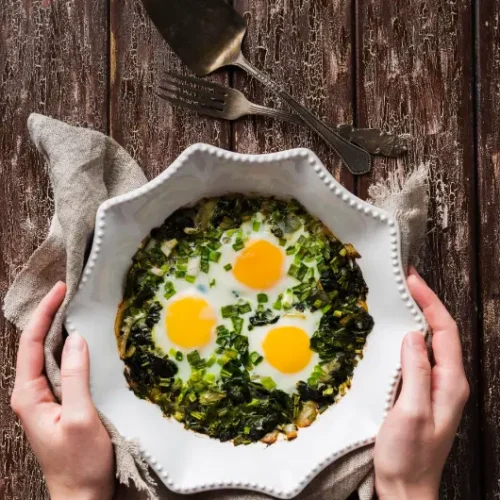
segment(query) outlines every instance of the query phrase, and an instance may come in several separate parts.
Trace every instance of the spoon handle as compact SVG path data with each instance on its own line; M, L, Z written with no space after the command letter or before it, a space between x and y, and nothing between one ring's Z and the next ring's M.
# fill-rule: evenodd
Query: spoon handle
M329 127L303 106L275 82L270 79L267 75L256 68L247 61L242 54L232 63L247 72L266 86L280 97L294 110L307 125L323 138L324 141L332 147L342 159L345 165L352 174L359 175L368 173L371 169L371 157L369 153L363 149L351 143Z

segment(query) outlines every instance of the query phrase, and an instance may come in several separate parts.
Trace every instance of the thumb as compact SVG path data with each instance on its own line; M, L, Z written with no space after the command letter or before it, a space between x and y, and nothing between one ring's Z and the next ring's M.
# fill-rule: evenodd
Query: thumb
M431 369L424 337L423 333L417 332L411 332L404 338L401 355L402 369L402 386L401 393L396 404L404 409L412 415L429 415L431 408Z
M89 361L88 348L86 342L80 335L73 333L66 340L62 354L61 373L62 413L62 419L80 421L91 415L94 410L93 404L91 398L89 384Z

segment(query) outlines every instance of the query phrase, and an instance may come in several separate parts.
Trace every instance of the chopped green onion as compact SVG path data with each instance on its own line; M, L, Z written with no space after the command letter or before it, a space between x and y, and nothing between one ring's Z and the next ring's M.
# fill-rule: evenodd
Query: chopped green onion
M169 350L169 354L171 357L175 357L177 353L176 349L172 348Z
M214 250L218 250L223 245L218 241L213 241L207 246L211 249Z
M232 246L232 248L236 251L238 251L244 248L245 244L244 243L241 239L236 239L235 243Z
M347 254L347 252L346 248L342 248L339 253L340 256L345 257Z
M255 220L254 219L252 226L253 231L257 232L258 231L259 231L261 224L259 221Z
M175 296L176 291L173 283L169 281L167 281L164 286L164 297L167 299L171 298L174 294Z
M242 318L233 316L232 318L231 316L231 321L232 321L235 333L239 334L240 333L241 333L244 321Z
M206 363L200 356L199 352L195 350L187 354L187 360L190 365L194 368L201 368L205 367Z
M175 277L178 278L184 278L186 274L186 271L178 270L175 273Z
M262 362L263 360L263 356L262 356L257 352L255 351L250 354L250 360L253 365L256 366Z
M209 271L209 264L208 259L204 259L203 256L200 262L200 270L205 273L208 273Z
M298 268L295 264L291 264L290 268L289 269L287 274L290 276L295 277L297 276Z
M207 361L207 367L211 367L215 364L216 360L216 356L214 355L212 355Z
M323 314L327 313L332 307L332 306L333 305L329 304L325 306L321 310Z
M215 286L216 282L216 280L214 279L212 279L209 284L210 289L211 288Z
M223 306L221 309L221 313L223 318L227 318L235 316L239 315L238 314L238 306L233 305L229 305L227 306Z
M259 304L267 303L268 302L268 298L267 294L261 293L260 292L257 296L257 300Z
M185 278L186 281L190 283L194 283L196 280L196 276L188 275L186 275Z
M228 330L226 326L222 325L218 325L220 326L217 326L216 331L218 336L228 336L230 335L230 331Z
M335 310L333 313L334 316L339 318L343 316L343 312L339 310Z
M280 295L277 300L274 303L272 307L276 310L281 310L282 308L282 299Z
M220 253L222 252L215 251L211 251L209 254L209 260L213 262L219 262L220 259L222 254Z
M230 271L232 269L232 265L229 263L225 265L224 264L224 268L226 271Z
M303 264L301 264L296 274L296 278L299 280L303 280L308 270L308 267Z
M206 375L205 373L204 379L207 383L211 384L215 382L216 378L216 375L212 373L207 373Z
M179 362L183 360L184 356L182 352L181 351L177 351L175 355L176 360L179 361Z
M284 238L280 238L279 241L279 245L281 246L285 246L287 242L288 241Z
M239 314L244 314L250 312L251 312L251 307L250 303L246 302L243 304L239 304L238 306L238 310Z
M261 380L261 384L268 390L270 391L276 388L277 386L273 379L270 377L263 377Z
M290 246L286 248L286 253L287 255L291 255L295 253L296 249L295 246Z

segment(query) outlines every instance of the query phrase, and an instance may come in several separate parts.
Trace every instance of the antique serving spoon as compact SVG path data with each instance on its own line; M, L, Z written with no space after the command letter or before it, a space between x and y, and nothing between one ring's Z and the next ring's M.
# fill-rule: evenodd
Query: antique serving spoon
M251 65L242 54L241 47L247 28L245 21L232 7L223 0L142 0L147 12L161 34L174 51L193 72L200 76L205 76L222 67L230 65L240 67L265 85L284 100L301 118L304 122L327 142L339 155L348 169L354 174L365 174L371 170L371 157L368 152L347 140L320 120L312 113L298 102L278 84L273 81L265 74Z

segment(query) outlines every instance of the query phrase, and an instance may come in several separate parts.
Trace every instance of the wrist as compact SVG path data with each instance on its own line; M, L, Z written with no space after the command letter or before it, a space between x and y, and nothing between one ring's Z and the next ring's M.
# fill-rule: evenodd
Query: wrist
M376 482L376 490L379 500L439 500L439 488L426 485L411 484L395 481L390 484Z
M76 491L72 490L62 490L58 489L53 492L49 487L50 496L51 500L67 500L71 497L71 500L112 500L114 491L108 492L93 490L80 490Z

